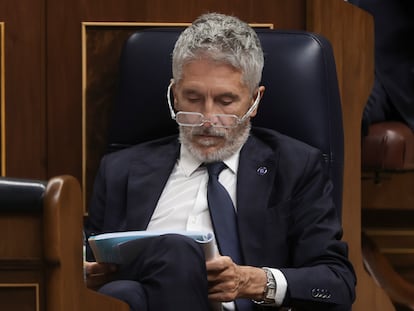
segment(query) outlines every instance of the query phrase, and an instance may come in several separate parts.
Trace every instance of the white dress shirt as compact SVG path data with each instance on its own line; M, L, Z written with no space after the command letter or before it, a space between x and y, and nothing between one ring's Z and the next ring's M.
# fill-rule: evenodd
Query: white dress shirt
M208 174L206 168L201 166L202 163L193 157L185 146L181 145L180 156L169 178L155 209L149 224L147 230L198 231L213 232L213 228L208 207L207 196L207 192ZM228 166L219 174L219 180L227 190L237 211L236 192L237 174L239 159L239 152L238 152L223 162ZM277 287L275 298L276 305L279 306L282 302L285 296L287 288L287 282L281 271L277 269L271 269L276 281ZM234 303L223 303L224 310L235 310Z

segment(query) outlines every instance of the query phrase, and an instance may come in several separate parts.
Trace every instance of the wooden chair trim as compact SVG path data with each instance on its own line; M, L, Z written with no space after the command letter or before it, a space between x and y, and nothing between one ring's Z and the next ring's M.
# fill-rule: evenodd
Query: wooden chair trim
M368 272L380 287L384 289L394 303L406 306L413 310L414 310L414 284L412 284L403 278L396 272L387 259L381 252L377 246L366 234L362 234L362 249L364 265Z

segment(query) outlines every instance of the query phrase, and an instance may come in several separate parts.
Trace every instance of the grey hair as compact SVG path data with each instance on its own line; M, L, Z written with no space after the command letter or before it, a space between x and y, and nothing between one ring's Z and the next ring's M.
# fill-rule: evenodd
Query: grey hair
M179 83L182 77L183 66L187 63L199 59L210 59L217 62L228 64L241 71L242 75L242 82L253 92L260 82L263 68L264 60L263 53L259 39L255 31L246 23L235 17L217 13L209 13L200 16L187 28L181 33L174 47L172 59L172 65L173 77L176 83Z

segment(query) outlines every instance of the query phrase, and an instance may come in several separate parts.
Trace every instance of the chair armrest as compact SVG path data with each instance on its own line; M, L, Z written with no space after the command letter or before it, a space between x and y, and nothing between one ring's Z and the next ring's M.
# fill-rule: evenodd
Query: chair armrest
M393 302L402 305L409 307L414 310L414 284L412 284L403 278L396 272L387 259L380 251L376 244L366 235L362 233L362 249L364 265L368 272L380 287L383 288Z

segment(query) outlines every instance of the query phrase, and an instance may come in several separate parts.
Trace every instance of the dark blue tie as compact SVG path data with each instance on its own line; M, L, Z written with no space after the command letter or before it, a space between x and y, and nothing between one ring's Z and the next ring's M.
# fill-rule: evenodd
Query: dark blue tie
M217 180L220 173L226 166L222 161L206 164L209 176L209 179L207 189L207 196L210 213L217 242L221 255L225 255L231 257L234 262L238 264L243 264L240 248L240 245L238 236L237 217L232 200L229 194L222 184ZM248 299L238 299L235 301L238 311L244 311L253 310L253 303Z
M229 194L222 184L218 180L219 173L227 166L222 162L215 162L213 163L206 164L209 175L209 179L207 189L207 198L215 235L221 255L230 256L236 264L242 264L240 252L237 223L237 216L231 199Z

